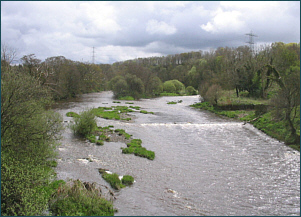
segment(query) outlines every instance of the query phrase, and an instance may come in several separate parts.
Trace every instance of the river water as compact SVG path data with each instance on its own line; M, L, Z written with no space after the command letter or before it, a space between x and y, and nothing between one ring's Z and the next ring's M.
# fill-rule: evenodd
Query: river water
M62 144L59 148L59 157L57 173L59 179L79 179L104 185L109 186L98 173L98 168L104 168L120 175L130 175L134 177L136 182L130 187L126 187L115 193L114 207L118 209L116 216L143 216L150 215L155 216L192 215L249 215L300 215L300 153L269 137L249 124L244 125L240 122L225 118L218 117L214 114L189 107L192 103L199 102L198 96L181 96L179 97L164 97L134 101L134 105L155 114L132 113L136 117L132 123L113 120L97 119L99 126L114 125L115 129L121 128L137 139L141 139L144 147L155 152L156 156L153 161L132 155L121 154L121 148L127 145L121 142L105 142L104 146L98 146L74 137L70 129L66 128L63 134ZM65 122L73 119L65 116L68 111L80 112L87 108L103 106L129 105L123 101L119 104L113 103L113 92L102 92L83 95L75 100L57 104L54 109L63 115ZM167 104L167 102L180 100L184 102L176 104ZM92 163L85 159L90 158Z

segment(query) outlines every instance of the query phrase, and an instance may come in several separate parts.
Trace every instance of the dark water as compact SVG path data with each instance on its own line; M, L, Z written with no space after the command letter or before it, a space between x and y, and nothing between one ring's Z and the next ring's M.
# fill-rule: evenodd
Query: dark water
M66 129L63 135L62 144L59 148L58 179L79 179L109 186L98 173L97 168L105 168L121 175L132 175L136 181L132 187L125 188L115 194L116 198L113 205L120 211L114 215L124 216L129 215L155 215L262 215L300 215L300 154L282 143L267 136L250 125L219 117L213 114L195 109L187 106L199 101L198 96L184 96L182 97L164 97L138 101L134 101L134 106L139 106L145 110L154 112L154 114L148 114L134 113L135 117L134 123L129 123L112 120L98 119L98 125L103 126L114 125L115 129L120 128L124 129L135 138L142 139L144 147L155 152L157 158L153 161L131 155L125 155L121 153L121 147L126 147L125 143L113 142L105 142L105 146L97 146L75 138L70 130ZM55 110L62 114L67 121L72 120L64 115L69 111L79 112L86 108L117 105L127 105L123 100L121 104L112 103L112 92L103 92L84 95L75 101L57 104ZM167 101L177 101L182 100L184 102L168 106ZM90 157L93 162L81 159Z

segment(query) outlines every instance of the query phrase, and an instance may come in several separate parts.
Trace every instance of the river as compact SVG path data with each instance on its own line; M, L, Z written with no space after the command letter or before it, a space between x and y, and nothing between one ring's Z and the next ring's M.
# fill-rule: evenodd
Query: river
M122 154L120 148L127 146L120 142L105 142L104 146L98 146L74 137L70 129L65 129L59 150L57 173L59 179L79 179L104 185L109 186L98 173L98 168L105 168L120 175L130 175L134 177L136 182L130 187L126 187L115 193L114 207L118 209L116 216L163 216L186 215L192 216L207 215L211 216L220 215L224 216L233 215L237 216L252 215L300 215L300 153L269 137L249 124L244 125L240 122L231 119L219 117L209 112L198 110L188 106L199 101L198 96L181 96L177 97L162 97L154 99L145 99L138 101L132 101L134 105L155 114L134 113L135 120L131 123L114 120L97 119L98 125L103 126L114 125L115 129L121 128L137 139L141 139L144 147L155 152L156 156L153 161L132 155ZM56 104L54 110L62 114L65 122L73 119L65 116L68 111L80 112L87 108L103 106L129 105L122 100L120 104L114 103L112 92L85 94L71 101ZM182 103L172 104L166 102L182 100ZM82 159L91 158L92 162Z

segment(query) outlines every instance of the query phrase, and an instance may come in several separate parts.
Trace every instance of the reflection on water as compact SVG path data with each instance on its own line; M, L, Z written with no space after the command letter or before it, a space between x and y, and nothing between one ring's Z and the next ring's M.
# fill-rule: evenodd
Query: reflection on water
M139 106L145 110L154 112L154 114L133 113L136 117L134 124L110 120L98 119L98 125L103 126L113 125L117 128L124 129L135 138L142 139L144 147L156 153L156 159L152 161L132 155L122 155L120 147L126 147L125 143L111 142L105 142L105 146L98 146L79 140L73 136L71 131L67 128L63 135L62 145L59 149L58 178L65 179L69 178L98 183L109 186L98 173L97 168L104 168L122 175L128 174L133 176L137 182L131 187L127 187L116 193L115 207L120 210L115 215L217 215L300 215L300 154L281 143L267 136L250 125L224 118L217 117L216 115L188 107L199 100L197 96L165 97L137 101L133 101L135 106ZM67 122L72 119L64 115L69 111L80 112L86 108L117 105L113 102L111 91L84 95L75 101L57 104L54 109L62 114ZM167 105L168 101L183 100L181 104ZM92 162L81 160L92 157ZM124 100L119 105L127 105Z

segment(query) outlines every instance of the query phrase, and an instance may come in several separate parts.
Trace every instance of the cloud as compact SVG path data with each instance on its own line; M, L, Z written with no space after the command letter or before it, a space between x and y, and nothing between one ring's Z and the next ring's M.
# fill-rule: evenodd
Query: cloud
M146 31L151 34L161 34L170 35L176 33L177 29L173 26L169 25L166 23L162 21L159 22L159 21L151 19L147 24Z
M201 28L208 32L216 33L217 32L225 32L223 33L241 31L245 28L245 24L242 18L243 18L242 13L238 11L224 11L220 9L216 12L216 14L212 20L213 21L209 21L206 25L202 24Z
M95 47L96 55L96 62L113 62L141 56L159 56L225 46L238 46L245 45L248 38L244 35L251 31L259 37L255 38L255 43L268 43L278 41L282 41L286 43L300 41L300 2L268 1L251 2L245 1L240 2L220 1L182 1L92 1L1 1L1 40L6 43L17 48L20 57L33 53L40 59L61 55L76 61L91 61L92 53L92 47Z

